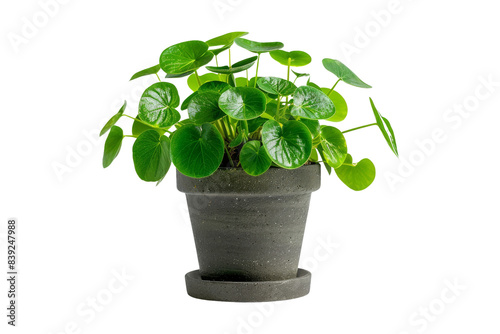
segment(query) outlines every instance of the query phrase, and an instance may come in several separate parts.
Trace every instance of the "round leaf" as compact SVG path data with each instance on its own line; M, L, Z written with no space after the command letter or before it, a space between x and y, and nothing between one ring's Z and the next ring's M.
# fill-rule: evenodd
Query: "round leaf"
M274 163L283 168L292 169L302 166L308 159L312 150L312 142L311 133L305 125L297 121L288 121L281 127L279 123L273 120L269 120L263 125L262 134L262 139L264 147Z
M235 39L244 36L248 34L248 32L231 32L211 39L206 42L210 47L215 46L223 45L225 46L230 45L228 46L232 45Z
M160 65L156 65L149 68L143 70L136 73L131 77L130 81L147 75L157 74L158 73L160 69Z
M119 153L121 148L123 137L123 130L117 126L113 126L110 131L105 143L104 149L103 162L103 167L106 168L110 165Z
M249 86L249 80L243 77L239 77L235 79L236 87L245 87Z
M218 75L213 73L207 73L202 75L201 76L200 74L199 79L202 85L207 82L214 81L219 81L220 79ZM191 90L196 91L198 90L200 86L196 77L196 74L193 74L189 76L187 81L188 85Z
M370 100L371 106L375 116L377 124L388 144L391 149L396 156L399 156L395 137L393 130L389 121L380 114L376 108L374 104L372 99L370 97Z
M283 43L279 42L257 42L242 38L237 38L236 40L235 38L235 43L239 46L251 52L258 53L262 53L269 52L271 51L280 49L284 47Z
M206 66L206 69L212 72L223 74L232 74L241 72L248 69L253 66L253 65L257 59L257 55L243 60L233 64L231 67L227 66L216 67L212 66Z
M276 77L266 77L262 78L259 78L257 81L259 88L266 92L271 94L284 96L288 96L294 93L297 88L292 82Z
M159 82L152 85L145 90L139 102L139 113L141 120L154 126L161 127L170 127L180 120L180 114L175 108L179 106L180 101L177 89L173 84L165 82Z
M320 90L310 86L300 86L295 92L293 101L294 105L290 113L294 116L310 119L327 119L335 114L335 106L328 96Z
M246 121L248 122L248 132L251 133L256 131L268 120L267 118L259 117L251 120Z
M373 182L375 178L376 172L374 164L368 159L364 159L357 163L358 164L353 164L351 155L348 154L345 160L343 165L335 170L336 174L343 183L353 190L358 191L366 189Z
M335 122L339 122L345 119L347 115L348 111L347 103L346 102L344 98L337 92L328 88L321 88L322 91L326 94L327 94L334 104L335 108L335 112L333 116L327 119L328 121Z
M218 48L210 49L208 50L214 54L214 56L217 56L224 51L228 49L232 46L232 44L228 44Z
M198 90L198 92L212 91L221 94L227 90L231 88L230 85L224 82L220 81L211 81L204 83Z
M256 118L262 114L266 109L266 96L259 90L252 87L235 87L224 92L219 99L219 107L228 115L239 120L247 120Z
M184 175L195 178L202 178L210 175L218 169L222 161L224 153L224 149L223 138L213 124L206 123L201 126L190 125L186 125L178 129L172 136L172 160L177 169Z
M242 167L248 175L256 176L260 175L264 173L268 170L271 165L272 161L266 151L259 141L250 141L245 144L241 150L239 158Z
M341 166L345 160L347 156L347 144L344 136L341 131L334 127L328 126L321 126L320 134L321 138L321 145L323 152L323 156L326 163L333 168L337 168Z
M125 100L124 103L118 112L108 120L108 121L104 126L101 131L99 136L101 136L107 132L111 127L115 125L117 121L121 118L126 108L127 104L127 103Z
M310 55L305 52L301 51L294 51L288 52L281 50L278 50L270 52L270 56L281 64L286 66L290 65L291 66L298 67L307 65L311 63L311 59Z
M210 62L214 55L212 52L208 51L208 44L201 41L189 41L173 45L163 51L160 57L160 66L163 71L169 74L182 74L191 71L193 71Z
M137 174L143 181L154 182L161 180L165 176L169 169L171 163L170 152L170 141L168 137L161 135L156 130L148 130L140 135L135 142L133 146L133 158L135 169Z
M365 83L347 67L342 63L340 61L327 58L323 59L323 64L326 69L337 76L341 80L351 85L362 88L372 88L371 86Z
M154 130L163 135L166 131L159 128L156 128L152 126L148 125L145 124L137 120L141 120L140 115L137 115L136 118L133 123L132 128L132 135L137 136L148 130Z
M297 78L308 76L310 76L310 74L304 73L299 73L293 70L292 71L294 75L296 75Z
M198 91L196 95L190 101L188 107L188 111L189 117L195 125L200 125L204 123L209 123L217 120L225 116L225 114L219 107L218 103L220 95L218 92L214 91L206 90L208 91Z
M318 120L311 120L303 118L303 119L298 120L302 123L307 126L311 133L313 138L317 137L320 133L320 124Z

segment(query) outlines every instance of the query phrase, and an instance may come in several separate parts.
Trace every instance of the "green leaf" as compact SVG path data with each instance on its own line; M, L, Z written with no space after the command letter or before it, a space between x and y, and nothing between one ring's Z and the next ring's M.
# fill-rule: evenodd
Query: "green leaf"
M345 99L337 92L328 88L321 88L322 91L326 94L327 94L334 104L335 108L335 114L331 117L327 119L328 121L335 122L339 122L345 119L347 115L348 112L348 108Z
M244 77L239 77L235 79L236 87L245 87L249 86L249 80Z
M312 142L311 133L305 125L297 121L288 121L281 126L277 121L269 120L264 125L262 131L262 141L265 148L274 163L283 168L292 169L302 166L308 159L312 150Z
M313 87L307 86L300 86L295 92L293 101L294 105L290 113L294 116L310 119L327 119L333 116L335 112L335 107L333 103L325 93Z
M307 126L311 133L313 138L317 137L320 133L320 124L318 120L311 120L303 118L303 119L298 120L302 123Z
M227 90L231 88L232 87L228 84L224 82L220 81L211 81L204 83L198 90L199 93L209 91L215 92L219 94L221 94Z
M351 85L362 88L372 88L371 86L365 83L347 67L342 63L340 61L327 58L323 59L323 64L326 69L337 76L341 80Z
M133 158L135 169L137 174L143 181L154 182L161 180L165 176L169 169L171 163L170 146L170 141L168 137L161 135L156 131L153 130L149 130L144 132L138 137L133 146Z
M224 51L228 49L232 46L232 44L228 44L218 48L210 49L208 50L210 51L215 55L213 56L217 56Z
M334 127L322 125L320 130L321 140L321 145L323 152L324 161L333 168L337 168L342 165L347 156L347 144L344 136L341 131Z
M235 87L224 92L219 99L219 106L229 116L239 120L247 120L255 118L261 115L266 109L266 96L259 90L252 87Z
M311 59L310 55L305 52L301 51L294 51L288 52L281 50L278 50L270 52L270 56L275 60L281 64L286 66L290 65L296 67L304 66L311 63Z
M248 122L248 132L251 133L255 132L257 130L268 120L267 118L260 117L250 120L246 121Z
M260 175L264 173L270 168L272 161L268 154L266 150L259 141L254 140L246 143L241 150L239 158L241 165L245 172L252 176L256 176Z
M388 144L391 149L396 156L399 157L395 136L391 125L390 122L379 113L374 104L372 99L370 97L370 100L371 106L375 116L377 124Z
M241 131L236 138L235 138L230 142L229 147L232 148L239 146L243 141L243 135L244 137L243 131Z
M233 64L231 67L227 66L213 67L215 66L206 66L206 69L212 72L223 74L232 74L241 72L246 70L252 67L257 59L257 56L256 56L248 58Z
M112 126L116 124L116 123L122 116L126 108L127 104L127 103L125 100L124 103L118 112L108 120L108 121L104 126L101 131L99 136L101 136L107 132Z
M317 150L321 157L323 162L325 163L321 164L324 166L330 176L333 168L325 162L326 160L323 150L321 146L319 146L318 145Z
M284 47L283 43L279 42L257 42L242 38L237 38L236 40L235 38L235 43L239 46L251 52L258 53L262 53L269 52L271 51L280 49Z
M186 98L183 102L181 106L181 110L186 110L188 107L190 102L198 93L198 91L194 91L193 93Z
M348 154L345 160L343 165L335 170L336 174L343 183L353 190L358 191L366 189L373 182L375 178L376 172L375 167L372 162L368 159L364 159L357 163L358 164L353 164L351 155Z
M147 125L137 120L141 120L140 115L137 115L136 118L133 123L132 128L132 135L137 136L148 130L154 130L161 134L162 135L167 131L148 125Z
M310 74L304 73L300 73L293 71L295 70L290 70L292 71L294 75L296 75L297 78L308 76L310 76Z
M214 81L218 81L220 80L218 75L213 73L208 73L199 76L200 81L202 85L207 82ZM196 91L199 89L200 85L199 86L198 81L196 78L196 74L193 74L189 76L187 81L188 85L191 90Z
M321 88L316 84L310 81L310 78L309 78L306 85L312 87L317 88L315 89L321 90Z
M208 44L201 41L189 41L173 45L163 51L160 57L160 66L163 71L169 74L182 74L191 71L193 71L210 62L214 55L212 52L208 51Z
M160 69L160 65L156 65L140 71L136 73L131 77L130 81L147 75L157 74L158 73Z
M313 148L310 156L308 160L312 162L318 163L317 162L319 161L318 152L317 154L317 149Z
M244 36L248 34L248 32L231 32L211 39L206 42L209 46L228 45L234 44L233 43L236 38L238 38Z
M142 121L154 126L167 128L173 125L180 120L180 114L175 108L179 106L180 101L177 89L173 84L165 82L159 82L152 85L145 90L139 102L139 114Z
M167 78L179 78L188 76L194 73L194 71L186 71L188 72L177 74L168 74L164 77Z
M294 93L297 88L292 82L276 77L265 77L263 78L259 78L257 82L259 88L266 92L271 94L284 96L288 96Z
M202 91L198 90L197 95L192 98L188 106L188 111L189 117L195 125L200 125L204 123L209 123L217 120L225 116L225 114L219 107L219 99L221 95L217 91L205 90L207 91Z
M195 178L202 178L210 175L218 169L222 161L224 153L224 146L222 137L214 125L207 123L200 126L190 125L186 125L178 129L172 136L172 156L173 162L177 169L184 175Z
M189 125L194 124L192 120L188 118L186 119L185 119L175 124L176 129L178 129L186 125Z
M106 168L110 165L117 156L119 154L122 143L123 138L123 131L120 127L116 126L112 126L109 134L106 140L104 148L103 163L103 167Z

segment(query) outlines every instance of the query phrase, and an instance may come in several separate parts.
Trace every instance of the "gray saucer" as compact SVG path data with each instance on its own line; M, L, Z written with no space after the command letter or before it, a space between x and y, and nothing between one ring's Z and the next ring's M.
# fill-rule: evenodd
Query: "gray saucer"
M187 292L191 297L207 300L239 302L261 302L285 300L292 299L304 296L308 294L310 290L311 274L308 270L298 269L297 277L295 278L277 281L255 281L251 282L237 281L225 281L205 280L201 278L198 270L192 271L186 274L185 278L186 282Z

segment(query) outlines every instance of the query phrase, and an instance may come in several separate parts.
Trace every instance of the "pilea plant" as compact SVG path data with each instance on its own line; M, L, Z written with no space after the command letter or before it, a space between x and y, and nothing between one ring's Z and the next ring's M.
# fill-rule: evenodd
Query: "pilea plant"
M255 176L265 173L270 167L294 169L306 164L322 162L329 174L333 170L343 183L353 190L363 190L371 184L375 177L375 167L368 158L355 163L348 152L344 133L371 126L378 126L392 151L398 155L394 133L388 120L378 112L371 97L369 101L375 117L375 122L352 129L342 131L331 125L342 121L346 118L348 109L345 99L335 90L340 81L361 88L372 88L339 61L327 58L323 59L324 68L334 75L332 88L323 88L310 81L310 75L296 72L291 68L308 65L312 58L304 51L283 51L283 42L257 42L242 38L247 32L232 32L204 42L195 40L172 45L160 53L159 64L134 74L131 80L147 75L156 75L159 81L146 89L141 97L136 118L125 114L126 104L107 122L100 134L109 133L104 148L103 167L108 167L119 153L123 138L128 137L134 138L133 159L137 174L143 181L161 182L172 164L184 175L195 178L208 177L220 167L241 167L246 173ZM267 53L286 70L286 78L259 76L259 65L262 55ZM182 103L175 84L161 80L160 71L164 72L166 80L172 81L187 77L187 83L193 92ZM234 44L249 51L253 56L234 63L231 60L231 48ZM123 116L134 119L131 135L124 135L122 129L114 124ZM228 65L219 65L221 54L227 50ZM249 71L253 66L256 74L249 79ZM198 73L203 66L207 70L206 74ZM216 66L205 66L214 60ZM298 87L297 81L304 81L308 80ZM296 77L291 82L291 73Z

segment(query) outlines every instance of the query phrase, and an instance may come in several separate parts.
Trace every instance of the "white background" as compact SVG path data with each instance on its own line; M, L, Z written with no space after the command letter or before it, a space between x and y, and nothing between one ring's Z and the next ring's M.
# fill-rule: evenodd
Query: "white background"
M0 120L1 174L0 234L2 271L5 265L5 233L7 217L18 217L20 226L19 326L14 330L5 324L6 282L0 283L1 333L156 333L160 332L205 333L290 333L309 332L332 333L499 333L500 257L498 202L500 60L498 11L491 0L461 1L402 0L395 6L390 0L330 1L209 0L205 1L133 1L60 0L57 10L50 6L51 16L42 13L44 0L2 1L1 5ZM286 50L304 50L311 54L314 63L298 70L312 74L312 81L330 88L335 78L321 66L322 57L341 59L374 88L368 91L339 83L338 90L348 100L349 117L337 126L343 130L374 121L367 97L373 98L381 113L391 121L398 141L401 160L391 153L381 134L374 127L346 134L353 159L370 158L377 167L377 179L369 189L360 193L349 190L334 176L323 175L321 190L314 192L300 266L313 270L312 293L301 299L264 305L208 302L190 298L185 293L184 274L198 267L183 195L176 191L173 168L160 186L144 183L135 174L131 157L131 142L126 139L120 155L106 171L101 166L104 138L92 144L84 133L94 135L126 98L129 103L128 114L135 114L139 95L154 79L127 81L137 71L156 64L162 49L184 40L205 40L238 29L252 33L247 38L259 41L283 41ZM285 76L285 69L264 54L260 74ZM96 297L107 304L92 314L87 303ZM124 284L115 282L113 276L124 269L131 279ZM183 78L175 81L184 99L189 92ZM234 61L250 55L234 48ZM120 124L128 133L132 123L123 118ZM36 32L25 27L27 21L38 25ZM488 88L482 82L488 78L497 84ZM437 142L429 143L434 133L441 133ZM457 291L448 290L451 283L461 285ZM66 166L62 175L54 170ZM17 45L10 40L25 38Z

